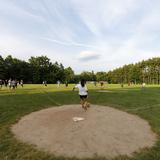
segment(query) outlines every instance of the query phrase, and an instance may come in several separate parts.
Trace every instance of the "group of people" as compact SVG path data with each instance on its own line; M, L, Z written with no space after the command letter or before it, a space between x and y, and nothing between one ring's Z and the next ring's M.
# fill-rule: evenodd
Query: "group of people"
M14 89L18 87L20 85L22 87L23 87L23 83L24 85L23 80L17 81L19 80L13 79L6 80L8 79L4 80L0 79L0 88L2 88L4 84L5 87L9 87L9 89Z
M47 81L45 79L42 83L43 85L47 87ZM57 80L57 87L59 88L61 83L60 80ZM65 81L65 86L68 87L68 81Z
M43 81L43 85L46 86L47 86L47 81Z
M88 90L86 85L86 81L82 79L79 84L75 85L76 86L72 89L75 90L77 88L79 90L79 94L81 102L82 108L86 111L90 106L89 102L88 101ZM0 88L2 88L4 84L5 87L9 87L9 89L14 89L18 87L20 85L22 88L23 86L23 80L17 81L19 80L14 79L4 80L0 79ZM47 81L43 81L43 83L46 87L47 85ZM57 81L58 88L60 85L60 81ZM68 86L68 82L64 84L66 85L66 87Z
M43 85L47 87L47 81L45 79L42 83ZM61 83L60 80L57 80L57 87L59 88ZM65 86L68 87L68 83L69 82L65 81Z

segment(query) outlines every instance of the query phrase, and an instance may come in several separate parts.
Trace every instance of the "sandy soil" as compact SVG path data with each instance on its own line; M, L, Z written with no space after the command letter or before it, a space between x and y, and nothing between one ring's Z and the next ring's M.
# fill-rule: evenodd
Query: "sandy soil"
M25 116L16 124L11 128L17 139L27 143L36 145L38 149L42 149L58 156L75 157L81 158L86 157L102 156L111 158L120 155L125 155L132 156L132 153L140 149L153 146L156 141L156 135L152 132L148 122L142 119L137 116L126 113L119 110L108 107L94 105L86 112L82 109L80 105L65 105L67 106L49 108L35 112ZM73 122L73 117L82 117L86 119L78 122Z

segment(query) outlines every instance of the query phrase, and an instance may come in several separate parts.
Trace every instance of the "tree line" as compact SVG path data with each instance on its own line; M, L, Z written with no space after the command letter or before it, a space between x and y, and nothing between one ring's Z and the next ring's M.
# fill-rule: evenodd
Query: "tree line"
M26 83L41 83L45 80L49 83L56 83L58 79L60 81L63 83L75 83L79 82L82 78L86 80L87 81L106 81L109 83L135 83L133 84L139 83L158 84L160 83L160 57L149 59L145 61L144 60L135 64L124 65L123 67L120 67L111 71L107 72L100 72L94 73L94 71L88 72L83 72L80 74L75 74L72 68L70 67L65 68L62 63L54 62L54 63L50 61L50 59L46 56L30 57L28 61L24 61L16 58L14 58L10 55L9 55L5 58L3 58L0 54L0 79L14 79L21 80L21 79Z
M112 70L114 71L109 71L107 74L107 81L110 83L132 83L136 84L139 83L156 84L160 84L160 58L158 57L150 59L144 61L144 60L135 64L123 65L125 66Z
M65 79L70 81L70 78L71 74L74 74L73 70L70 67L66 68L60 63L60 65L58 62L52 63L48 57L44 56L35 57L31 57L28 61L28 62L15 58L14 58L10 55L5 58L4 59L1 55L0 58L0 79L4 79L2 80L9 79L14 79L21 80L21 79L26 83L41 83L45 80L49 83L54 83L58 80L60 81L64 81ZM67 78L66 76L67 74Z

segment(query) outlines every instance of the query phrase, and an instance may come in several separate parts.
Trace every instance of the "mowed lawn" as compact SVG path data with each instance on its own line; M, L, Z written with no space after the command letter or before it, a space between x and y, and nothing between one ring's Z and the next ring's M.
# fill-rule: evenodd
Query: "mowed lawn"
M46 87L42 85L24 85L24 89L19 86L17 90L9 90L8 88L4 88L0 89L0 160L61 160L70 159L63 157L55 157L53 155L37 150L34 146L26 144L16 140L10 130L11 125L17 122L21 117L34 111L40 110L44 108L58 106L65 104L79 104L79 97L77 91L72 91L73 84L66 87L62 84L58 89L57 85L49 85ZM135 153L134 158L129 158L126 156L121 156L114 159L117 160L160 160L160 86L153 85L147 86L143 89L139 86L129 86L125 85L123 89L118 85L105 85L105 88L101 89L99 85L96 87L92 84L88 84L89 91L89 101L93 104L97 104L101 105L110 106L134 114L136 114L145 119L149 122L152 127L152 130L157 133L159 140L153 148L149 149L146 148L139 153ZM96 157L93 159L106 159L101 157Z

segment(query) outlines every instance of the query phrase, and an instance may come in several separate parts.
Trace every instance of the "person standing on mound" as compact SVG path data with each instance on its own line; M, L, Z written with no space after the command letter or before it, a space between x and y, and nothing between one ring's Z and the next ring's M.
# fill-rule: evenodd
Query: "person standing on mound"
M79 92L79 95L81 100L81 104L83 109L88 110L86 109L90 107L90 105L87 101L88 93L88 91L85 80L82 79L79 85L78 83L73 89L74 92L75 88L78 88Z

